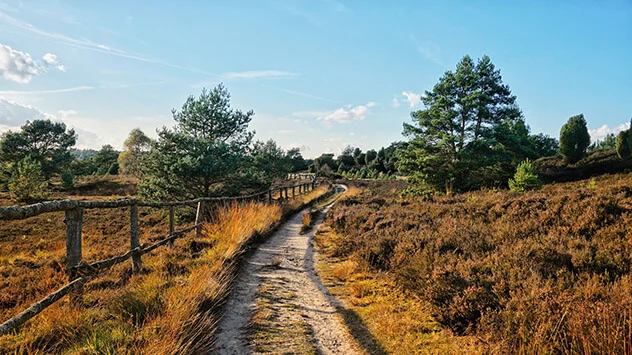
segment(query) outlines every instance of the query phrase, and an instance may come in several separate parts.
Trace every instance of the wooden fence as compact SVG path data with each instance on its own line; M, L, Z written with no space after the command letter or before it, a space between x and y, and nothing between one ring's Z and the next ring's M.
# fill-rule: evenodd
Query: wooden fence
M246 196L233 197L201 198L186 201L150 202L133 199L126 199L110 201L81 201L69 199L43 202L25 206L0 207L0 220L10 220L23 219L51 212L65 212L66 236L66 271L69 283L60 288L34 304L16 316L0 324L0 336L5 334L17 328L66 295L71 294L72 304L79 306L82 302L82 295L83 285L93 277L101 270L107 269L132 258L132 271L137 274L142 268L142 255L168 244L172 245L175 240L194 230L198 238L201 234L202 226L205 221L205 207L214 203L218 204L236 202L265 201L270 204L287 200L314 190L318 182L313 179L309 182L288 186L277 187L265 191ZM82 259L82 238L83 210L88 209L117 208L129 207L130 213L130 250L124 254L113 257L109 259L86 264ZM138 207L169 208L169 234L166 238L149 245L145 244L141 245L140 240ZM198 206L194 225L177 231L175 229L175 209L179 206Z

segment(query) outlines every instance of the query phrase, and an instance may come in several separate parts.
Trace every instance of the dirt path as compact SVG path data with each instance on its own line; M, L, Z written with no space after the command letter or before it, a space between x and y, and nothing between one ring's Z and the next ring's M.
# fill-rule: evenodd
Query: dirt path
M302 211L291 218L251 256L235 282L231 295L227 301L225 314L219 324L217 334L217 354L251 354L256 352L249 343L249 327L257 301L260 288L265 284L266 300L280 301L288 298L283 295L292 295L292 306L283 305L273 308L280 313L276 318L286 323L290 319L300 319L306 323L309 328L310 341L318 354L354 354L359 353L355 344L343 323L334 306L336 302L323 285L314 268L313 235L324 219L324 213L320 214L310 232L301 235ZM281 353L285 344L279 343L278 348Z

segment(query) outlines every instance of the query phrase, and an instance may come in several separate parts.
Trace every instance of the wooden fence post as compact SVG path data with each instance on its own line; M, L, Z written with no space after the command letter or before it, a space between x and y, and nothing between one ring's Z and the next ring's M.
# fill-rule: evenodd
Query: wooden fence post
M268 192L268 204L272 204L272 189L269 189Z
M170 206L169 209L169 237L173 236L175 229L175 210L174 206ZM174 242L173 240L169 242L170 249L174 247Z
M295 198L295 187L293 184L292 189L292 198Z
M82 260L82 235L83 213L83 209L79 207L65 212L66 236L66 253L67 273L70 283L79 277L78 273L74 270L72 268L79 265ZM74 291L71 297L72 303L75 305L82 305L82 298L83 288L80 284Z
M195 224L199 226L196 227L196 238L200 238L201 236L202 230L202 226L197 224L199 224L203 223L204 205L204 201L199 201L201 202L198 202Z
M134 252L135 249L140 248L139 233L139 228L138 205L133 203L130 207L130 245L132 252L132 272L137 273L141 271L142 265L141 255L139 251Z

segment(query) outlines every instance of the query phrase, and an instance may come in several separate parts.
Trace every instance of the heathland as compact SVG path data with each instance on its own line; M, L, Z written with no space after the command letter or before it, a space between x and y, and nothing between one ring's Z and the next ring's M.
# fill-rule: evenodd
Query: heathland
M602 175L577 182L547 184L540 190L519 193L503 190L486 190L454 195L411 198L402 198L398 195L407 185L402 182L355 182L356 193L339 202L325 219L329 229L316 238L321 250L328 258L321 268L329 284L350 306L346 317L354 328L366 330L365 345L376 352L529 353L606 354L626 354L632 349L632 279L630 273L632 242L632 174Z

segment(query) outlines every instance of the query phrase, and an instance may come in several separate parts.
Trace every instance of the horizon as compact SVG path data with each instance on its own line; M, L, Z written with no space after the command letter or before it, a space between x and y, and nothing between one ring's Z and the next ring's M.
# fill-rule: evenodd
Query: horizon
M536 2L471 4L465 1L392 6L351 1L322 0L317 2L264 0L235 3L153 3L151 8L136 2L81 3L66 1L0 2L0 132L17 129L28 120L48 118L65 123L79 134L77 149L98 149L107 143L120 150L131 129L138 127L153 138L158 127L175 125L170 110L180 108L188 96L198 96L204 87L211 89L222 82L232 95L231 108L256 112L249 128L257 132L255 140L273 139L286 150L298 146L306 159L326 153L338 154L348 145L367 150L388 146L393 141L404 141L401 124L411 121L409 112L423 108L418 99L424 91L431 90L445 71L453 69L465 54L475 59L488 55L512 91L532 133L544 133L559 139L559 130L569 117L583 112L593 141L628 127L632 113L632 66L632 3L625 1Z

